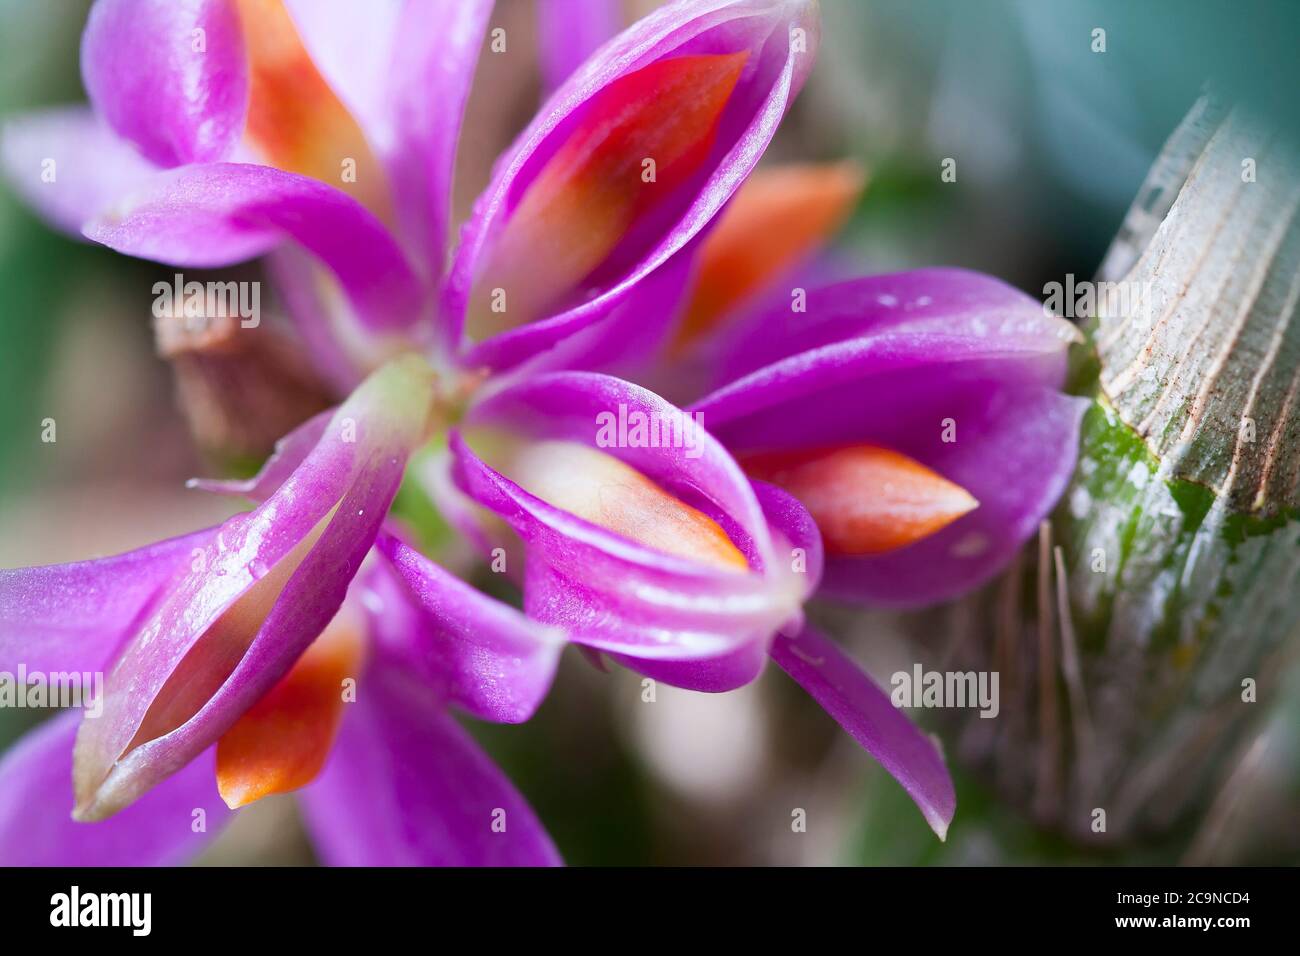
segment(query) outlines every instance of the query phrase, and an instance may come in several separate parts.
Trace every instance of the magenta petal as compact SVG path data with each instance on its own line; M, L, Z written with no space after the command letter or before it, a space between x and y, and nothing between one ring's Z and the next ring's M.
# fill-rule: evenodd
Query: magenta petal
M891 342L924 341L931 335L955 338L969 344L968 353L990 359L1004 353L1023 357L1028 371L1038 371L1041 383L1059 386L1064 374L1066 347L1080 336L1067 321L1048 315L1039 301L994 277L957 268L928 268L896 273L867 276L806 289L805 311L793 311L789 293L775 297L775 304L760 309L725 331L716 348L720 381L732 383L762 368L778 368L792 357L853 340L880 339ZM930 350L941 361L949 356ZM769 334L771 329L780 329L781 335Z
M772 648L772 659L798 683L904 787L940 839L944 839L955 811L956 799L951 779L938 747L899 710L894 707L890 699L836 644L809 626L795 637L778 636Z
M83 80L92 104L119 135L135 143L149 160L165 168L193 162L213 162L226 157L242 134L248 99L248 70L239 15L230 0L97 0L91 11L82 39L81 62Z
M773 539L773 551L776 561L797 564L795 571L806 579L805 591L810 594L816 589L823 573L825 559L820 532L811 516L795 497L777 487L761 481L752 481L752 487L762 509Z
M715 509L753 541L753 559L761 566L771 560L771 539L762 509L750 483L727 452L706 429L697 426L693 430L694 448L686 440L662 442L655 448L646 442L618 441L602 442L603 422L613 428L620 416L643 415L646 420L667 423L684 418L685 413L649 390L609 375L577 371L560 371L531 376L486 393L465 415L464 426L498 428L531 439L577 441L619 458L685 501L711 514ZM618 439L611 430L604 439Z
M362 128L370 145L386 169L404 243L414 260L422 264L436 286L442 281L449 224L452 174L461 121L492 6L491 0L423 0L404 3L399 0L373 0L360 9L354 0L289 0L287 4L304 45L319 70Z
M443 306L443 335L454 347L460 344L467 303L479 270L498 232L529 184L563 142L566 125L600 89L624 75L671 56L749 51L749 60L723 116L712 155L696 178L689 200L659 216L672 221L652 223L654 235L636 230L636 254L624 249L616 276L592 290L588 301L547 320L589 323L621 302L637 284L695 238L717 214L757 162L811 68L816 52L819 28L815 4L805 0L704 0L661 7L599 50L547 102L530 125L500 159L492 181L465 227L449 276Z
M160 171L145 159L127 142L114 134L85 106L59 107L17 116L6 121L0 134L0 154L6 179L28 205L55 227L81 239L83 226L107 207Z
M389 96L392 106L394 141L385 156L404 235L440 285L446 254L451 211L452 181L461 122L492 7L492 0L427 0L406 5L402 12L389 75Z
M669 660L633 656L624 654L610 654L613 659L645 676L670 685L705 693L724 693L748 685L761 674L767 662L770 634L760 635L721 654L697 659Z
M544 82L548 91L556 89L604 43L621 30L621 4L616 0L540 0L537 7L539 50Z
M641 659L625 655L614 655L615 659L647 676L673 685L710 693L725 692L746 685L758 676L766 663L772 635L768 634L761 639L751 641L725 654L710 658L675 660ZM821 537L811 517L797 500L779 488L760 482L754 482L754 489L772 529L775 553L789 556L788 561L807 581L805 593L810 593L816 588L824 567ZM802 626L802 614L797 614L781 629L789 634Z
M361 6L354 0L283 0L305 49L322 76L361 128L369 145L380 155L391 144L393 137L392 123L391 74L394 61L394 46L401 38L398 27L404 8L410 5L406 0L368 0Z
M77 745L78 790L84 819L101 818L128 804L212 744L289 669L340 608L350 582L370 548L398 486L411 448L421 440L431 389L431 371L419 360L398 360L373 374L336 413L313 451L263 504L224 523L182 577L175 581L125 649L105 683L103 716L84 721ZM151 706L181 664L221 615L314 533L319 535L290 575L244 651L218 689L205 699L187 700L194 714L174 729L135 745L135 737ZM203 680L214 675L202 669L191 685L206 693ZM203 658L206 668L216 667L210 651Z
M1036 300L992 277L957 269L930 269L857 279L806 291L806 312L792 312L788 299L740 324L719 348L720 380L726 383L691 407L706 413L713 426L825 390L828 386L877 378L891 372L910 373L918 368L945 366L945 375L970 377L986 370L989 377L1020 385L1037 384L1058 389L1065 377L1067 347L1080 336L1068 322L1048 315Z
M299 795L316 848L324 863L339 866L549 866L563 864L559 854L524 798L449 714L418 685L408 682L401 673L376 666L363 678L357 703L350 705L326 767L319 778Z
M421 318L422 285L394 238L373 214L351 197L318 180L255 164L220 163L185 167L158 175L87 226L84 235L120 252L177 266L216 268L259 256L291 238L321 260L335 274L363 324L375 330L411 326Z
M469 368L485 366L501 372L523 364L521 375L549 369L577 369L607 371L642 368L648 357L657 354L676 316L690 279L692 265L689 247L656 270L613 304L597 303L503 332L470 349L462 361Z
M763 640L797 610L797 600L771 586L761 574L726 574L648 549L542 502L482 462L457 435L452 440L457 480L471 497L506 520L521 537L526 548L524 602L529 617L563 628L574 642L639 659L688 660L723 656L750 642Z
M190 479L188 486L213 493L243 496L260 502L271 496L306 460L321 442L334 417L332 409L316 415L276 442L273 452L254 477L243 480Z
M529 719L549 690L565 640L563 632L536 622L513 608L479 592L392 535L381 532L376 549L388 560L390 572L375 582L376 594L383 606L374 611L373 629L388 653L401 660L409 672L431 686L437 697L458 705L477 718L496 722L517 723Z
M201 553L217 529L207 529L110 558L58 565L0 570L0 671L15 672L20 664L32 672L102 671L163 586L186 568L196 553Z
M0 866L142 866L175 865L188 861L219 833L232 815L218 795L215 783L215 758L210 750L132 806L110 820L93 823L78 823L73 820L72 753L80 712L70 711L58 715L21 738L0 760Z
M749 561L750 572L727 571L647 547L540 500L483 462L459 435L452 435L453 474L462 491L509 523L525 545L524 606L531 617L563 627L574 641L637 661L698 661L727 657L754 643L764 647L774 630L798 615L802 600L816 584L817 556L806 563L812 574L793 570L788 537L796 533L774 525L750 482L709 434L698 430L696 447L601 447L597 434L602 414L616 415L619 407L663 421L680 413L653 393L605 375L569 372L537 376L500 390L470 410L465 425L494 427L526 440L555 439L585 443L623 460L672 494L718 521ZM725 680L714 667L705 677L713 690L739 672L729 666Z

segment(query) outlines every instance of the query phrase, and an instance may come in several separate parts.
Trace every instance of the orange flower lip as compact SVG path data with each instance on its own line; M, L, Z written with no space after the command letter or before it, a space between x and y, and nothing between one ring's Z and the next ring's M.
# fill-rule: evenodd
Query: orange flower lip
M296 662L292 670L226 732L218 742L216 775L219 792L229 808L236 809L268 795L292 791L310 783L324 766L344 711L344 680L357 677L364 647L360 622L352 618L346 607Z
M594 270L603 263L640 217L668 198L704 164L712 148L718 125L750 54L744 51L730 54L696 55L664 59L617 79L594 96L567 137L525 191L494 245L471 298L467 329L477 339L533 320L562 304Z
M847 556L875 555L893 551L933 535L979 505L965 489L903 454L869 444L746 456L740 459L743 469L753 477L776 484L800 500L818 525L828 554Z

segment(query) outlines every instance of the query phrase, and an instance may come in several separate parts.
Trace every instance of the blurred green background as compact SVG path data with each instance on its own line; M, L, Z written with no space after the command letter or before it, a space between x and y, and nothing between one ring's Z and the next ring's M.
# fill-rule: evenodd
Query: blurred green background
M1092 275L1156 153L1208 80L1274 114L1278 124L1294 131L1300 4L1279 2L1012 0L821 0L825 25L820 63L768 157L776 161L858 157L869 171L871 184L839 244L846 259L868 272L944 264L981 268L1038 295L1045 282ZM473 728L528 796L570 863L819 863L1174 862L1196 835L1182 832L1161 845L1090 851L1033 829L958 772L959 810L947 844L938 844L901 790L774 668L751 688L719 697L659 688L655 703L642 703L640 679L626 672L601 674L572 652L539 716L527 726ZM183 489L183 480L203 469L174 405L170 370L154 354L150 323L151 284L171 271L55 235L0 188L0 567L52 562L118 552L220 519L228 506ZM76 49L88 2L0 0L0 115L82 98ZM463 213L485 181L490 160L538 105L537 68L529 43L511 42L509 54L484 64L467 123L457 182L457 206ZM289 799L272 798L246 811L206 858L209 862L298 863L312 860ZM861 661L883 665L906 624L891 614L863 614L834 621ZM1300 838L1269 845L1250 830L1237 835L1217 862L1288 859ZM533 29L531 1L501 0L494 20L521 36ZM1297 772L1291 763L1281 793L1260 792L1260 813L1288 813ZM0 711L0 747L33 720L25 711ZM40 442L41 420L58 420L58 443ZM808 811L808 833L791 832L792 808ZM1293 756L1300 714L1281 721ZM957 159L957 182L940 181L943 159ZM1096 28L1106 30L1106 52L1091 50ZM627 2L628 17L654 4Z

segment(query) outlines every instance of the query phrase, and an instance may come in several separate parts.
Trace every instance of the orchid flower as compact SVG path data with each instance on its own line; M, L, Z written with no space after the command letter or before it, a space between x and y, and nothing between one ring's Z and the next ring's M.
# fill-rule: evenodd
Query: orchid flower
M833 643L802 624L802 604L845 562L888 560L958 530L984 486L882 433L880 413L814 419L829 442L876 443L891 454L810 463L757 457L806 447L747 443L745 410L770 408L862 378L892 403L894 385L940 404L958 394L998 436L1014 404L993 407L1005 380L1055 394L1064 339L1026 319L1014 293L962 312L964 291L937 298L930 325L907 329L914 357L893 362L887 320L850 295L821 298L804 336L775 336L718 362L735 380L701 403L708 431L655 393L597 370L658 352L691 290L718 217L751 172L811 66L818 36L814 5L806 0L699 0L668 5L602 46L572 72L498 163L446 269L451 173L462 111L491 10L479 0L379 5L361 21L342 4L260 0L97 0L83 39L83 73L93 106L16 120L4 132L4 162L18 188L56 223L123 252L183 267L217 267L265 254L308 350L347 402L293 431L252 482L203 484L262 502L224 526L100 563L6 572L0 583L0 651L26 660L45 643L81 663L88 631L98 636L98 661L112 663L103 724L83 720L73 762L76 812L111 845L144 805L184 803L170 788L200 785L213 746L221 792L231 801L299 788L325 858L342 862L551 861L555 853L519 797L464 740L444 708L498 721L525 720L547 689L563 641L697 691L725 691L753 680L770 654L902 782L941 837L954 813L952 785L937 749ZM522 584L524 614L480 595L404 542L383 520L410 455L415 472L450 519ZM299 684L338 689L338 629L353 635L352 661L368 661L354 715L341 719ZM859 520L854 486L896 483L905 472L922 494L919 518L894 498ZM669 442L604 441L601 420L624 414L677 429ZM43 729L8 760L66 767L69 732ZM1047 479L997 542L1011 542L1052 503ZM515 836L485 846L481 809L495 798ZM265 759L265 727L299 727L303 745ZM311 730L276 711L280 700L317 700ZM447 773L434 793L421 795L409 775L425 763ZM971 442L969 471L987 476L1001 462ZM370 758L381 793L364 792L351 769ZM114 597L101 608L68 598L87 586ZM394 820L358 821L363 805L391 807ZM35 171L52 156L63 178L41 183ZM947 337L930 331L952 318L969 322ZM1000 330L980 351L980 320Z
M170 789L202 782L192 769L215 744L221 793L231 805L311 781L327 755L336 708L317 707L311 722L297 721L305 752L262 754L279 699L303 700L299 671L332 673L314 649L340 626L348 585L363 567L380 562L388 571L364 571L357 588L393 592L380 626L363 628L377 687L389 669L422 674L434 700L498 721L526 719L549 684L557 632L478 595L380 528L409 451L483 364L507 365L597 322L645 289L658 296L666 284L654 272L697 235L757 159L811 63L817 33L807 3L717 2L678 5L647 19L589 63L509 151L445 278L441 272L457 126L490 9L489 3L404 4L379 11L381 58L364 66L337 47L354 36L355 20L339 5L98 0L83 38L83 73L93 106L18 119L4 133L4 159L15 185L54 222L121 250L182 266L218 266L268 252L318 362L344 390L393 352L411 356L384 365L335 413L312 420L286 439L257 480L205 488L245 493L263 504L224 526L103 562L6 572L0 602L6 656L38 662L43 638L81 664L91 663L79 639L114 637L89 656L112 664L103 724L83 721L76 740L74 815L114 848L119 828L146 816L134 807L168 801ZM17 748L12 778L48 783L29 761L66 765L69 730L60 726ZM522 808L518 852L466 853L461 859L549 861L554 854ZM399 842L330 839L346 861L401 857ZM523 806L469 755L467 783L502 792L502 805ZM480 300L498 290L513 297L510 327L493 334L494 310ZM391 441L357 454L336 433L347 426ZM121 596L100 611L68 596L84 587ZM20 784L10 806L61 805L57 792L39 802ZM222 759L222 751L251 753L245 780ZM391 430L389 403L411 412L399 439ZM144 859L160 859L178 846L141 840ZM33 174L48 157L60 172L33 191ZM399 826L438 828L438 806ZM395 83L379 96L375 81L395 62ZM435 711L429 733L449 735L447 719ZM465 324L484 334L476 344L458 333ZM437 111L421 108L432 91L442 93ZM55 859L71 843L49 841ZM308 792L329 787L330 770Z

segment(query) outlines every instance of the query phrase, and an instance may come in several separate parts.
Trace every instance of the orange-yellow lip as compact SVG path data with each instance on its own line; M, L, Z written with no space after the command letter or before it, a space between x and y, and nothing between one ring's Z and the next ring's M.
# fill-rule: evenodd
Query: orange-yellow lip
M291 671L221 737L217 749L217 785L222 798L233 810L268 795L296 790L312 781L324 766L344 712L344 680L357 677L363 651L363 639L359 623L344 609L299 659Z
M850 556L883 554L931 536L979 505L968 491L905 455L877 446L860 445L785 453L761 454L741 458L742 467L753 477L776 484L799 499L819 526L827 554Z

